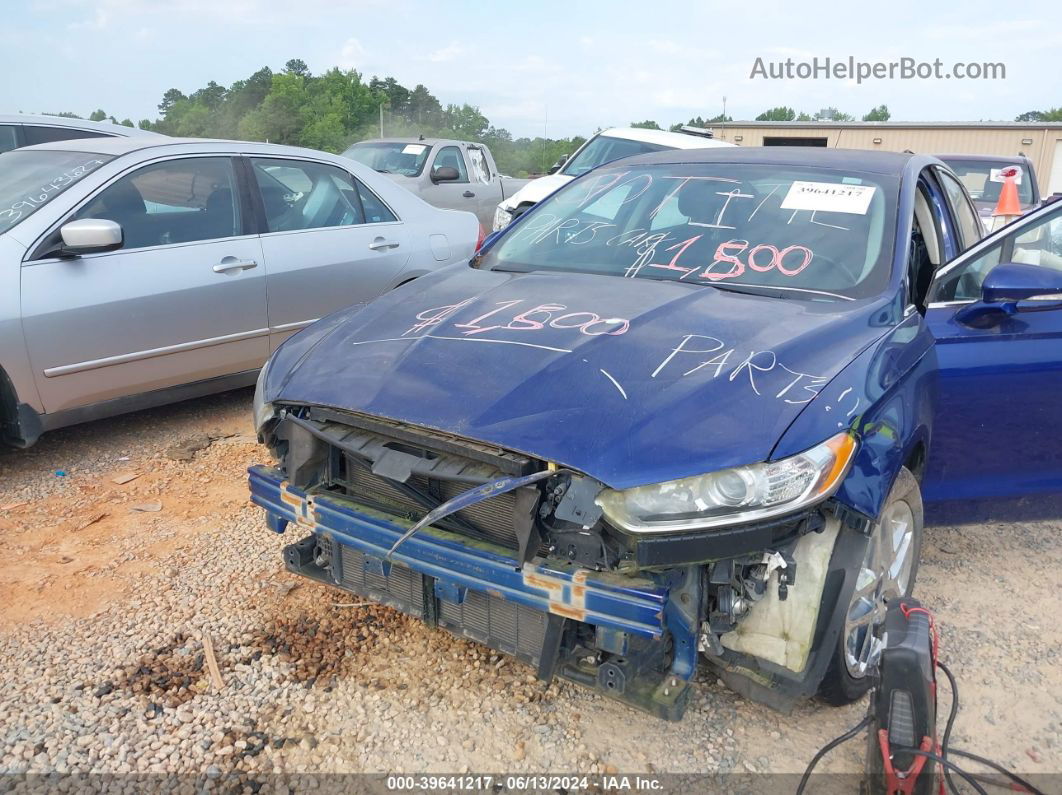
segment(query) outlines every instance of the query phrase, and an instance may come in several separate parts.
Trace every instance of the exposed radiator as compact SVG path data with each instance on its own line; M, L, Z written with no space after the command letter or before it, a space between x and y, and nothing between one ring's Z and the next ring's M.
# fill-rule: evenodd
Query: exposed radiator
M338 545L339 557L338 565L340 586L422 619L426 617L426 598L424 577L400 564L392 564L388 575L367 569L365 555L359 550L346 546Z
M543 612L479 592L468 591L462 605L439 600L439 624L453 632L514 656L537 666L544 644L548 615Z
M348 496L357 501L387 509L397 510L401 516L414 521L419 520L428 511L415 500L403 493L389 480L375 475L363 466L349 461L342 484ZM514 529L515 491L482 502L460 511L456 515L472 523L488 540L510 549L518 549L518 542ZM475 485L432 479L419 475L413 475L407 483L419 491L433 495L442 503L471 488Z
M341 587L442 627L456 634L476 641L535 666L539 664L545 640L548 615L544 612L480 592L466 589L463 603L459 604L437 598L434 593L434 580L397 563L391 564L385 576L379 568L383 561L368 559L360 550L340 544L332 545L333 573L338 573L336 580Z

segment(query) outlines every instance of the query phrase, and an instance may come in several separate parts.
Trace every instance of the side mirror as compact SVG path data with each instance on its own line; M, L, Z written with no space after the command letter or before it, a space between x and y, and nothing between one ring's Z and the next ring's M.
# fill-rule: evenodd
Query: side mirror
M569 154L562 155L548 171L549 175L555 173L562 168L567 161L570 156Z
M440 166L433 169L431 174L431 178L434 183L454 181L458 180L460 175L457 169L451 166Z
M122 246L124 237L122 227L114 221L103 219L83 219L70 222L61 227L60 232L63 243L62 255L75 256L82 254L115 250Z
M1059 295L1062 301L1062 271L1051 268L1021 263L1005 263L995 267L987 274L982 286L982 301L987 304L1016 303L1023 300L1051 295Z

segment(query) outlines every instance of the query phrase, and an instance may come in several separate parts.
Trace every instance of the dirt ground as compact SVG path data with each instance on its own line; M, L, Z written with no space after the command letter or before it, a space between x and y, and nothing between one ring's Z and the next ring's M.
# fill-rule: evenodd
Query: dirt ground
M567 772L799 773L818 747L861 719L863 704L836 709L811 701L786 716L741 699L706 672L698 676L690 710L682 723L666 724L566 682L543 687L522 664L384 609L283 572L279 549L296 539L271 535L247 497L245 468L269 457L253 438L247 390L55 432L27 451L0 450L0 771L190 771L441 772L513 770ZM953 743L1030 774L1062 774L1062 602L1058 572L1062 562L1061 524L929 528L916 593L939 617L942 656L960 680L962 708ZM843 773L861 770L863 746L853 741L826 758L822 769ZM218 691L202 661L202 636L212 636L225 685ZM944 684L941 711L951 702Z

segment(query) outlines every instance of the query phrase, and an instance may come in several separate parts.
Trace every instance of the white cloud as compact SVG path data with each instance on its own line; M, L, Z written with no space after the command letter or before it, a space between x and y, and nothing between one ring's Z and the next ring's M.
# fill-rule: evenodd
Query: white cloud
M529 54L512 63L512 68L521 71L543 71L549 69L550 65L547 60L536 54Z
M1042 22L1031 20L1003 20L985 24L950 24L926 29L925 34L927 38L936 39L976 41L988 39L1001 42L1011 35L1041 30L1043 26Z
M671 39L664 39L654 38L648 40L644 45L650 50L657 55L666 57L670 59L681 59L689 61L700 61L718 59L721 53L716 49L698 44L684 44Z
M90 19L69 23L68 28L75 31L102 31L107 27L111 17L108 9L104 7L97 7Z
M337 65L343 69L355 69L362 65L365 59L365 50L363 46L357 38L351 36L343 45L340 51Z
M791 58L803 60L810 60L820 54L803 49L782 46L780 47L769 47L764 50L765 54L772 56L777 56L783 58ZM750 63L755 59L750 59Z
M451 61L460 57L465 51L464 47L456 43L452 43L447 46L430 52L427 56L428 60L435 63L441 63Z

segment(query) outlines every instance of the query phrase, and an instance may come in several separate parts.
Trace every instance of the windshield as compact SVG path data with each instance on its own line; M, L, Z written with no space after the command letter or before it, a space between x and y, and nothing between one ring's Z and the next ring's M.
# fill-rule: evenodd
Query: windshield
M625 157L668 149L669 147L660 145L601 135L592 138L559 172L567 176L578 177L599 166Z
M353 145L342 154L347 157L353 159L382 173L390 173L413 177L420 175L428 158L431 146L426 144L399 142L364 142Z
M1017 183L1019 201L1023 207L1033 204L1032 183L1028 170L1024 164L989 160L952 160L944 159L967 189L974 201L990 203L994 205L998 202L1004 181L1001 172L1007 168L1018 168Z
M715 163L609 167L574 181L539 204L476 260L476 267L518 271L532 270L586 272L618 277L675 280L782 297L840 299L868 297L882 292L889 276L899 180L882 175L788 166Z
M0 171L3 175L0 185L0 233L6 232L75 183L113 158L109 155L66 151L35 151L22 149L0 154Z

